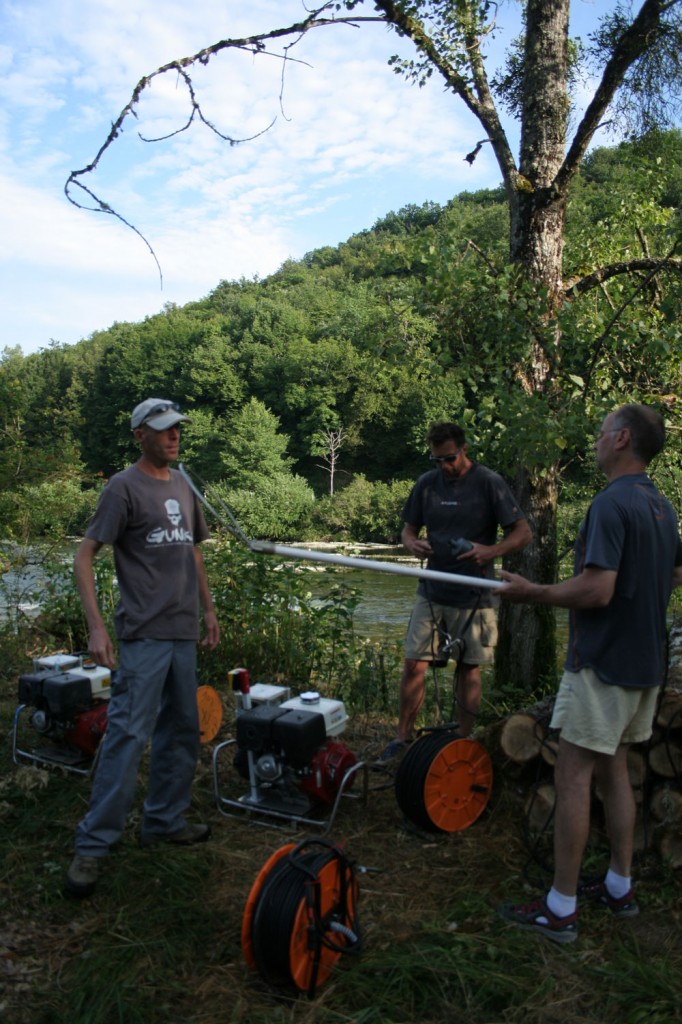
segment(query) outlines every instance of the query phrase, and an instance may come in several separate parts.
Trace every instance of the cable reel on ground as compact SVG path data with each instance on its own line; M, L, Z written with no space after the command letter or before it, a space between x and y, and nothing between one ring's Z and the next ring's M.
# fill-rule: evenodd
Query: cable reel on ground
M431 832L453 832L465 829L479 817L487 805L492 789L492 763L486 750L478 742L460 737L453 726L426 730L408 749L401 761L395 776L395 792L398 805L408 821L420 829Z
M358 886L352 864L339 847L321 839L304 839L301 843L284 845L270 857L258 874L248 897L242 922L242 948L247 964L273 986L292 986L312 998L317 988L325 983L342 955L360 952L360 938L357 914Z

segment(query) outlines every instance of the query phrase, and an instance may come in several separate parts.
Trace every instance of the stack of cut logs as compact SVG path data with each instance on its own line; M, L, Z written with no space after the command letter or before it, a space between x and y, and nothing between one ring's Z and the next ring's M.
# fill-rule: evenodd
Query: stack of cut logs
M628 767L638 808L637 846L640 850L652 843L673 867L682 867L682 620L671 626L668 679L659 704L652 738L648 743L630 747L628 754ZM524 809L529 829L535 834L551 829L554 804L553 766L558 746L557 734L549 729L554 698L550 697L528 708L510 715L494 727L483 740L491 749L498 747L504 761L502 772L509 776L511 769L521 785L528 786ZM600 806L600 793L595 787L593 805L596 813Z

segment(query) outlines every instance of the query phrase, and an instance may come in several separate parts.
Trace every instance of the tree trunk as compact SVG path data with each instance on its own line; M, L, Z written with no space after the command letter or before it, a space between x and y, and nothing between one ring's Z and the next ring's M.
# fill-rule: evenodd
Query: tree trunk
M561 303L565 210L565 193L552 187L564 158L567 105L566 85L569 5L567 0L529 0L526 19L527 29L524 62L528 79L524 84L520 171L515 182L507 182L510 199L510 256L527 280L546 292L546 322L552 327L547 338L531 338L529 358L520 379L529 396L540 393L552 395L552 365L558 357L561 338L554 317ZM503 600L500 615L500 638L496 654L495 671L497 683L532 692L541 684L556 682L555 616L552 608L506 604ZM508 559L504 566L539 583L554 583L557 578L558 566L556 521L558 494L557 467L551 467L542 475L531 470L521 457L513 490L533 529L534 541L522 552Z
M531 693L542 683L556 683L556 634L554 613L552 609L540 606L516 605L502 601L499 616L500 633L495 660L495 684ZM557 488L555 472L549 472L543 477L536 476L520 467L513 485L514 493L529 521L534 537L533 542L523 551L504 560L505 568L518 572L536 582L548 583L556 581L558 567L556 533Z

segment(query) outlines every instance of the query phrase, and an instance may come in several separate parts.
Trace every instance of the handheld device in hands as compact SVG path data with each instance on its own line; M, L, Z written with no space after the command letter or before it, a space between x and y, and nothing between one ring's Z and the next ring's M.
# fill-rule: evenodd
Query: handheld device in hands
M473 543L465 538L452 538L450 541L450 552L454 557L458 558L473 549Z

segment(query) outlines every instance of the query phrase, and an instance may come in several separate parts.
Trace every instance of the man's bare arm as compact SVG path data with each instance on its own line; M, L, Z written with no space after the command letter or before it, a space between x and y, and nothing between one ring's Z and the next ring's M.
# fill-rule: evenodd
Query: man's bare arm
M220 630L209 587L202 554L197 544L194 548L200 602L203 610L207 633L201 644L212 649L218 644L220 637Z
M498 591L500 597L516 603L538 604L577 609L598 608L607 607L615 590L617 571L588 567L578 575L559 583L546 585L534 583L519 575L502 570L500 574L502 579L507 585Z
M97 598L94 571L94 559L102 545L98 542L86 537L79 546L74 559L74 575L88 625L89 633L88 651L97 664L112 668L116 665L115 651L102 617Z

